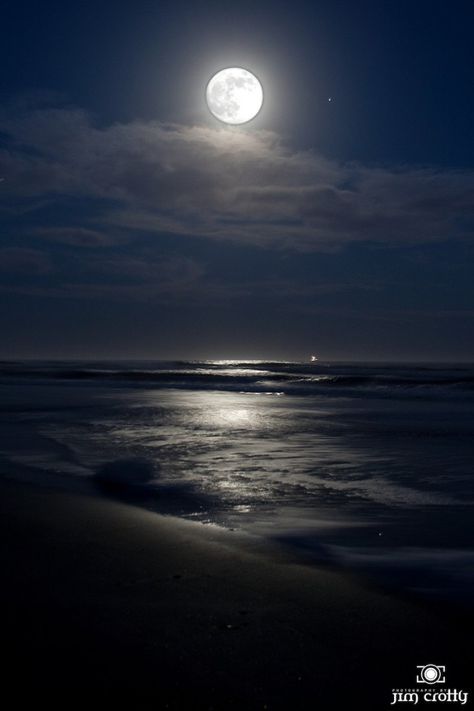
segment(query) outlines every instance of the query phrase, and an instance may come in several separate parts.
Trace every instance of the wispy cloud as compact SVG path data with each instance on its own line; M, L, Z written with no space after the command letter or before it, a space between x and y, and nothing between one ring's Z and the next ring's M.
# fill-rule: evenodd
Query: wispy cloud
M428 167L376 167L357 164L343 165L307 151L294 151L272 132L172 125L140 121L97 128L84 111L67 109L28 110L19 113L17 108L14 114L3 113L0 117L0 130L5 138L0 155L0 175L5 178L0 187L0 200L17 202L21 208L47 200L70 198L95 198L94 230L84 215L84 224L62 229L43 230L41 236L79 246L96 246L114 242L109 233L140 231L174 234L303 251L336 250L355 241L393 245L407 245L467 238L474 227L474 171L443 171Z
M19 276L39 276L49 274L53 268L49 257L43 253L37 250L25 248L8 247L0 249L0 275L8 276L12 274Z
M78 247L84 247L88 248L99 247L104 247L113 245L120 241L104 231L94 230L86 228L70 226L68 227L58 227L40 228L33 230L32 234L45 241Z
M144 301L151 300L164 303L171 299L186 298L189 294L194 296L203 290L202 279L204 272L200 264L186 257L123 258L112 257L108 259L93 260L88 263L87 279L81 273L73 279L70 274L66 274L52 285L37 284L31 280L18 280L13 284L2 285L2 274L13 272L17 275L34 276L45 274L51 270L50 264L42 253L35 250L21 249L2 249L0 253L0 263L4 268L0 270L0 291L22 295L39 296L51 298L100 299L117 302Z

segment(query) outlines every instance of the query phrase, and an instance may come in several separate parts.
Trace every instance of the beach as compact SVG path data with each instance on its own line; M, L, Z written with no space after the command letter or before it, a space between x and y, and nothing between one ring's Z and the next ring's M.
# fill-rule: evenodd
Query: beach
M474 535L472 462L474 458L474 368L465 365L199 361L161 362L104 361L100 362L8 362L0 365L0 470L19 480L77 493L112 494L121 501L179 518L225 528L288 547L319 565L353 570L397 591L448 601L452 606L471 604L474 587Z
M2 639L7 653L2 682L4 694L13 693L18 709L31 699L52 708L101 704L104 708L157 709L276 709L391 708L392 688L412 688L418 665L433 663L446 665L450 686L465 686L469 679L469 651L473 626L471 613L461 607L408 598L375 587L350 572L306 564L284 550L242 533L162 515L118 501L1 479Z

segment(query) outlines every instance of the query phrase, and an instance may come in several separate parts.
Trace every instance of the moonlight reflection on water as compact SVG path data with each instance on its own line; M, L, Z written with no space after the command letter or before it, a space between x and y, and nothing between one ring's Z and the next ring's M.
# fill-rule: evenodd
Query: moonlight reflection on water
M451 550L467 545L462 533L472 531L472 478L470 474L473 451L471 370L384 366L344 365L327 368L319 364L207 362L198 363L134 365L93 365L80 371L81 389L71 377L71 365L13 366L10 386L4 373L3 398L6 419L0 434L0 455L35 474L35 481L52 471L64 481L90 478L94 482L119 478L121 496L158 511L214 523L265 536L297 541L322 555L350 559L353 564L382 566L382 561L416 561L417 566L431 560L427 546L439 552L451 574L454 560L463 573L465 555L452 556ZM28 386L17 384L24 368ZM410 549L413 556L397 551L401 547Z

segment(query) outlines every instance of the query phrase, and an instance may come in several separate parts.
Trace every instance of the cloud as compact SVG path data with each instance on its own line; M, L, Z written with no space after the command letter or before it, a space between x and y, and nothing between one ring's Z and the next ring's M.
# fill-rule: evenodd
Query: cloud
M5 286L0 285L0 293L6 292L24 295L63 299L67 298L82 299L103 299L116 302L142 302L151 300L162 303L207 294L206 288L203 283L205 272L203 265L190 258L148 254L135 257L113 255L106 259L88 260L85 264L87 273L65 274L54 285L31 283L30 279ZM39 251L27 249L7 248L0 250L0 275L28 276L46 274L52 270L48 257Z
M14 114L0 114L0 131L6 136L0 155L0 197L23 206L47 199L94 198L94 222L103 226L93 230L86 224L67 229L43 231L43 236L80 246L105 244L109 231L166 233L303 251L336 250L355 241L391 245L409 245L469 237L474 223L474 171L443 171L425 167L375 167L356 164L344 165L311 152L293 150L274 132L173 125L139 121L97 128L84 111L71 109L29 109L20 113L17 108Z
M102 231L95 230L79 227L52 227L48 228L39 228L34 230L34 234L44 240L72 246L89 248L110 246L116 244L117 240L110 235Z
M39 251L32 249L11 247L0 249L0 274L9 276L12 274L19 276L39 276L47 274L52 271L52 266L48 256Z

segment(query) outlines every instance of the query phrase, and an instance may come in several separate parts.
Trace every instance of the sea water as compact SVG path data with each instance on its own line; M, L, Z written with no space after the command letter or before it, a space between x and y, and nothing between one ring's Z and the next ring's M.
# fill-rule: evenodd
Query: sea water
M467 600L472 592L474 553L473 549L474 365L390 364L205 361L155 362L29 362L0 363L0 473L53 486L84 487L92 494L112 496L161 512L242 531L285 544L319 564L340 566L369 574L380 582L424 594Z

